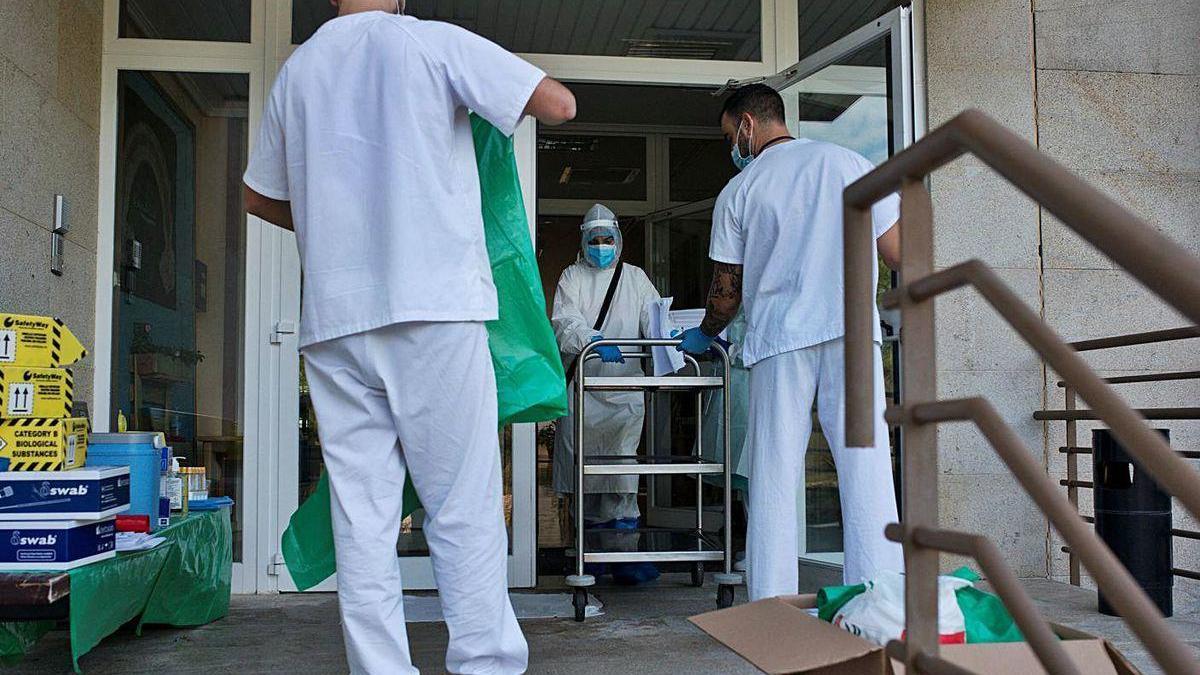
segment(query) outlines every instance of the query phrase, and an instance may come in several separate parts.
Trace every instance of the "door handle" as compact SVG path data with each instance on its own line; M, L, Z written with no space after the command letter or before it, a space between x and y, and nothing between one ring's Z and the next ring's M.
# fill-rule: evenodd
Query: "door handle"
M274 329L270 335L270 343L276 345L282 344L283 335L292 335L296 333L296 327L295 322L286 320L276 322Z

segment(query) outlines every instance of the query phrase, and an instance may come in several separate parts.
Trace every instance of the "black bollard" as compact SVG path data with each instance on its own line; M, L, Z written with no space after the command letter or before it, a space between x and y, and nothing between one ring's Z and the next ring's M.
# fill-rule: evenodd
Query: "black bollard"
M1173 588L1172 505L1171 498L1133 458L1108 429L1093 430L1093 472L1095 528L1098 535L1109 547L1163 614L1169 618L1173 612ZM1119 615L1100 592L1098 609L1101 613L1114 616ZM1169 441L1169 430L1159 428L1160 433Z

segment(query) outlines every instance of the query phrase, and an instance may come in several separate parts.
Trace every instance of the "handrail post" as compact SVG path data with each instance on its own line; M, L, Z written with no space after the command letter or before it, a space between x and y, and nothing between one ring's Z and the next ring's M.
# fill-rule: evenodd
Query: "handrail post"
M1077 439L1077 421L1070 420L1066 422L1066 446L1070 449L1067 453L1068 500L1078 513L1078 490L1077 483L1078 477L1077 454L1072 450L1078 446ZM1078 558L1073 549L1068 552L1070 584L1077 586L1081 585L1080 563ZM1071 385L1067 384L1064 389L1065 409L1072 410L1076 409L1077 398L1075 390Z
M918 673L916 660L921 653L933 655L938 654L937 607L937 577L939 570L939 551L922 546L907 536L903 545L907 581L905 590L907 659L906 668ZM905 441L902 462L902 520L908 528L938 528L939 518L937 427L931 424L904 424ZM905 346L901 353L905 422L911 421L908 413L914 403L937 401L935 311L933 301L914 302L906 297L901 305ZM933 272L933 218L930 194L921 179L907 178L901 184L901 281L923 278ZM869 376L858 381L859 385L873 381Z

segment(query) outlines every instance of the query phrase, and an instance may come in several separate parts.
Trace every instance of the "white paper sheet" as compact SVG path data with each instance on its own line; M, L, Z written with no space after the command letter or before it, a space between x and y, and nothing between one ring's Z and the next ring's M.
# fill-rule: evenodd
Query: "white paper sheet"
M650 315L650 339L666 339L672 337L672 333L681 329L671 320L674 313L669 310L674 298L668 297L649 303L647 307ZM662 347L656 346L651 349L655 378L677 372L684 367L685 363L683 355L673 347Z
M123 532L116 532L116 551L134 551L151 549L166 541L164 537L155 537L147 533L135 532Z

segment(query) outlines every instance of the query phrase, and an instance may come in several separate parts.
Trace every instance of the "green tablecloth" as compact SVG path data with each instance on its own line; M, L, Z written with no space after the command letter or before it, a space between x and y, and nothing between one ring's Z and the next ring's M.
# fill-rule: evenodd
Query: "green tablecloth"
M140 617L138 629L147 624L194 626L209 623L226 615L229 606L232 566L232 533L228 508L215 511L190 513L187 517L173 519L172 524L155 534L168 540L152 550L117 554L115 558L84 566L70 571L69 619L73 665L79 673L78 659L123 625ZM0 623L0 661L10 663L20 659L41 636L54 627L53 621Z

